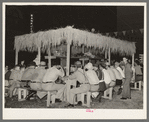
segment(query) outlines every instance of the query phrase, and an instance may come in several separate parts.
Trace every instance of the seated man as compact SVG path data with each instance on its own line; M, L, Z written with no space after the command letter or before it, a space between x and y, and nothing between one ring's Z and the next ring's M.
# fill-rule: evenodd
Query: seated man
M106 66L106 68L109 75L110 75L111 81L110 86L112 86L112 87L116 85L116 77L114 72L110 67L110 65L107 61Z
M38 102L42 102L39 100L44 96L41 95L45 94L47 94L40 91L42 91L42 87L41 84L43 80L43 76L44 76L46 72L45 65L46 67L46 63L43 61L41 61L39 67L35 69L32 75L31 82L29 82L30 88L33 90L37 91L37 96L40 98L40 99L38 99L37 98ZM31 94L29 94L26 99L29 100L30 98L33 94L34 93ZM35 91L34 94L35 93L36 93Z
M100 102L101 98L102 93L100 96L99 93L100 92L104 92L102 91L106 90L105 82L103 80L99 80L95 71L94 72L94 68L92 64L93 63L90 63L86 64L84 68L85 70L85 74L86 78L89 82L91 86L90 91L96 91L92 93L92 97L95 98L98 96Z
M25 70L22 75L21 80L22 84L21 82L21 87L23 87L29 84L27 83L29 82L32 80L32 76L35 70L36 65L35 62L31 62Z
M111 79L109 74L105 68L106 68L106 66L104 62L103 61L100 65L100 70L102 71L103 75L102 80L104 80L106 85L106 88L110 87L110 84L112 80Z
M69 103L68 107L69 106L74 107L74 99L76 94L77 94L77 98L80 104L81 94L82 93L84 93L90 90L90 85L86 78L85 79L85 75L83 69L81 67L81 63L82 62L78 61L76 62L75 63L76 67L76 71L72 74L69 76L64 78L67 78L71 80L75 80L79 82L81 84L80 87L75 88L71 89L70 90L70 97L68 101Z
M14 89L18 86L19 86L20 82L20 69L19 65L16 65L14 68L14 70L12 70L9 80L10 87L9 88L9 97L12 98Z
M56 98L57 98L56 101L61 102L61 101L65 101L66 97L65 91L66 89L66 85L62 84L56 84L55 82L59 77L63 77L65 74L63 68L60 66L54 66L48 69L47 70L43 78L43 81L41 85L42 90L47 91L57 91ZM46 93L45 94L46 96Z
M122 82L123 78L120 72L119 73L120 68L119 70L116 69L114 63L111 63L111 68L110 66L111 70L113 70L114 73L116 77L116 85L120 86L120 87L117 92L118 95L121 94L122 90L121 85L122 87Z

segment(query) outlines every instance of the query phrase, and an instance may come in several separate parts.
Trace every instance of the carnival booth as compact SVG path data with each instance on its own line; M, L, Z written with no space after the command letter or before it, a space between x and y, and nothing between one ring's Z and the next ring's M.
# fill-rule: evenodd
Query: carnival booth
M93 59L99 52L105 53L106 58L108 54L109 64L110 62L111 53L119 53L120 55L131 56L132 56L132 65L134 62L134 55L136 51L135 42L129 42L127 41L105 36L100 34L101 33L96 33L96 34L85 30L81 30L70 27L72 26L68 26L65 28L61 28L53 30L43 31L42 31L35 33L27 34L15 37L15 43L14 47L16 52L15 59L15 64L18 64L18 52L21 51L28 51L33 52L37 51L38 53L38 57L37 57L40 63L41 57L41 52L45 52L49 55L45 58L48 58L48 66L51 67L51 59L56 57L65 58L66 56L66 61L67 75L69 75L70 67L70 59L73 58L78 58L82 57L75 56L78 52L81 53L89 55L90 52ZM51 53L55 55L52 56Z
M77 60L82 60L84 66L84 60L87 58L81 58L85 56L89 56L93 59L99 59L95 56L99 53L105 53L105 58L109 57L108 58L110 64L111 53L118 53L121 55L128 56L132 56L132 65L134 65L134 55L136 51L135 42L130 42L102 35L99 33L93 33L85 30L81 30L73 28L69 26L65 27L67 28L61 28L53 30L43 31L42 31L35 33L27 34L20 36L16 36L15 39L15 43L14 47L16 52L15 59L15 64L18 64L18 52L21 51L28 51L33 52L37 51L38 53L37 59L39 62L37 63L40 63L41 57L42 52L46 52L48 56L46 57L48 60L48 67L51 67L51 59L56 58L58 57L62 59L67 59L65 60L67 61L61 60L61 65L62 65L66 62L66 75L68 76L70 72L70 62L72 58L76 59ZM68 81L67 88L67 99L69 99L69 91L71 83L69 82ZM80 55L76 54L80 53ZM88 107L90 103L91 102L89 102ZM47 103L48 107L49 103Z

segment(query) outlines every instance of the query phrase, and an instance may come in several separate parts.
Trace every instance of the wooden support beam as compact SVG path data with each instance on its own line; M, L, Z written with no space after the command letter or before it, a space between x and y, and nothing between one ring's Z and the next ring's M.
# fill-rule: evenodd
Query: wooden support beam
M109 49L108 55L109 65L111 62L111 56L110 47Z
M38 47L38 57L39 63L40 65L41 57L41 47Z
M49 48L48 55L48 68L51 68L51 52Z
M107 48L105 51L105 59L107 59Z
M18 63L18 52L19 52L16 48L15 55L15 65L19 64Z
M70 64L70 45L71 44L67 43L67 59L66 64L67 62L66 67L66 75L69 76Z
M132 65L134 68L134 54L132 54Z
M82 53L86 52L85 51L84 48L84 44L82 47ZM85 60L82 60L82 64L84 67L85 63Z

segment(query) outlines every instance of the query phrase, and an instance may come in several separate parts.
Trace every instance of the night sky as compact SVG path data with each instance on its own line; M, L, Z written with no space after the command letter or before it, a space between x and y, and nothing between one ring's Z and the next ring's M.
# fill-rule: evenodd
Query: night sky
M91 31L92 28L95 28L95 32L105 33L106 32L116 32L117 30L117 7L115 6L51 6L47 5L49 6L6 6L6 57L6 61L10 60L8 59L13 59L10 61L14 62L14 52L12 52L14 44L14 38L16 35L20 35L30 33L30 14L33 14L33 20L34 18L33 25L34 26L33 31L35 32L58 28L65 27L69 25L71 26L74 25L74 28L80 29L87 30ZM17 9L21 11L19 12L16 10ZM16 9L12 9L15 8L16 8Z

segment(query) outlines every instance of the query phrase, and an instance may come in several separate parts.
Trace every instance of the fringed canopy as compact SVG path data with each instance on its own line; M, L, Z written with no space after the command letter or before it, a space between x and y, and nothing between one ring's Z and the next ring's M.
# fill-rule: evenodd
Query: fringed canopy
M48 50L51 45L54 46L60 45L63 40L66 40L67 43L72 44L72 42L74 46L78 46L85 45L87 48L92 47L96 50L100 50L104 51L109 48L111 49L111 53L120 53L121 55L125 54L127 55L131 55L135 53L136 51L135 42L122 41L122 40L110 37L107 37L98 33L96 34L92 33L88 31L81 30L73 28L69 26L67 27L54 30L43 31L35 33L27 34L15 37L15 43L14 48L19 51L19 50L26 51L32 51L30 52L37 51L39 46L40 48L41 46L41 51L45 51Z

